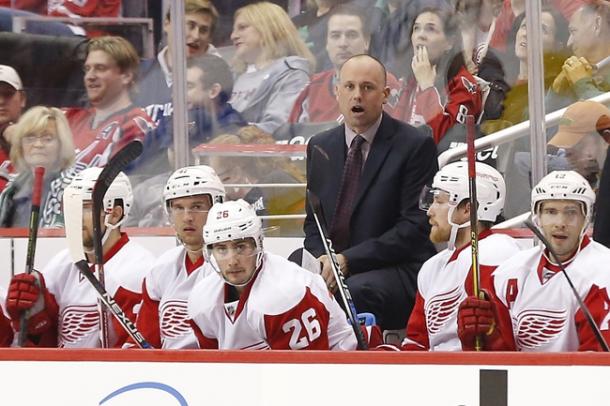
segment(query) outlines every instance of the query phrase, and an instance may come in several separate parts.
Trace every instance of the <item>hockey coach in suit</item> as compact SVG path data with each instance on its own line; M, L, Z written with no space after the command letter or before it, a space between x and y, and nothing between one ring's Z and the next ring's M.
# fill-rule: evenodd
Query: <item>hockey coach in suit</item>
M417 275L421 264L437 252L428 237L430 229L425 213L418 208L420 192L425 184L430 184L438 168L435 145L432 138L414 128L383 113L383 105L389 96L384 65L369 55L356 55L347 60L341 67L336 89L340 111L344 117L345 124L312 137L307 147L307 188L319 197L342 272L346 277L357 311L373 313L382 329L400 329L405 327L414 302L417 288ZM304 248L320 260L323 276L331 292L335 292L337 287L311 211L308 204L304 227L305 237Z

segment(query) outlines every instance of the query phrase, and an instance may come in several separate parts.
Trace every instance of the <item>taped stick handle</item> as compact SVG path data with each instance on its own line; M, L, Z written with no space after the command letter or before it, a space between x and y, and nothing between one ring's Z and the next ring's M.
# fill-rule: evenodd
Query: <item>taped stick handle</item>
M26 258L25 271L26 275L33 273L37 238L39 223L39 215L41 200L43 182L45 171L44 167L39 166L34 169L34 177L31 204L31 209L29 225L29 232ZM20 327L17 339L17 345L22 348L27 332L27 324L29 316L29 311L26 310L20 314Z

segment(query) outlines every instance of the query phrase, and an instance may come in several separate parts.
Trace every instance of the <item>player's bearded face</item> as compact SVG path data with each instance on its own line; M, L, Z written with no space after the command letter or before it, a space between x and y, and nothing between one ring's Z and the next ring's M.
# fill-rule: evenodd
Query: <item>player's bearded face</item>
M431 227L430 236L430 240L434 243L443 243L449 241L451 228L450 224L448 222L448 214L449 210L448 195L445 193L440 193L434 197L434 200L427 213Z
M545 236L559 257L563 261L569 259L576 251L580 243L580 235L585 223L585 217L581 202L567 200L543 201L538 211L541 226Z

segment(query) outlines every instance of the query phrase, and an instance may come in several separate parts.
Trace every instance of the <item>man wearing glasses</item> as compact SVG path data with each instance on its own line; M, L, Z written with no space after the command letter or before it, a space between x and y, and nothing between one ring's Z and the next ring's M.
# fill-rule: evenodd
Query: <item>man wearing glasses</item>
M252 207L242 199L215 205L210 212L208 221L204 227L205 257L216 273L205 277L193 290L188 300L188 317L193 328L200 347L206 349L239 349L260 350L267 349L298 350L356 350L356 338L341 308L329 293L321 276L307 271L287 260L264 250L262 224Z
M143 285L142 304L136 323L139 330L153 347L166 349L197 348L197 341L193 332L187 321L187 299L194 285L205 274L212 272L204 263L203 250L203 229L208 217L208 212L214 203L223 202L225 195L224 187L212 167L201 165L181 168L174 172L168 180L163 192L166 212L180 244L159 257L145 279Z

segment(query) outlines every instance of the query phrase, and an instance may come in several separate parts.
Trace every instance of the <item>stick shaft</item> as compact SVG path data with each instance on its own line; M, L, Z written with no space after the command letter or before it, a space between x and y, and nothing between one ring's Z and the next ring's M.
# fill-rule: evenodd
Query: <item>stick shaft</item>
M357 313L352 297L342 272L340 271L340 267L330 239L326 234L322 225L315 206L311 200L320 201L308 190L308 198L313 215L315 221L327 256L328 256L341 298L343 304L349 321L354 331L357 341L358 349L363 350L368 350L368 346L358 320Z
M474 144L475 138L475 124L473 116L469 115L466 118L467 140L467 154L468 170L469 190L470 212L470 230L471 252L471 269L473 284L473 294L476 298L480 298L481 294L480 289L480 274L478 244L478 219L477 215L478 205L476 185L476 152ZM475 337L475 350L479 351L482 349L481 336Z

